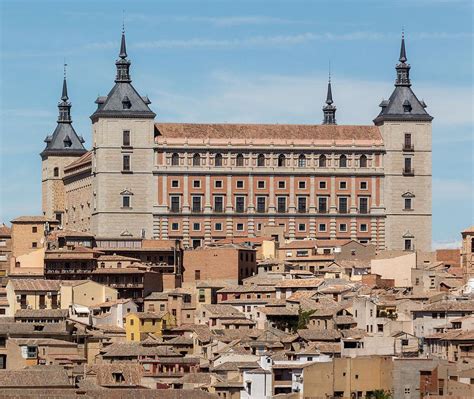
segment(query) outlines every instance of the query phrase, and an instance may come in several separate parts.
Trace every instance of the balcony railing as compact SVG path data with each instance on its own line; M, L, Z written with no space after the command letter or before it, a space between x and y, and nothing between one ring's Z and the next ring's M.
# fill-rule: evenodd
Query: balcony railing
M414 176L414 169L412 168L403 168L402 172L404 176Z
M414 145L412 144L404 143L403 147L403 151L408 152L413 152L414 150Z

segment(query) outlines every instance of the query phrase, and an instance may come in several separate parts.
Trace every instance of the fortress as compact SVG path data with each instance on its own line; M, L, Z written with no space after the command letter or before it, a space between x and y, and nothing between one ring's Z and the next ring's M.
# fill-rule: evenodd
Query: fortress
M96 98L97 109L92 115L92 148L88 150L72 125L66 79L64 78L57 128L45 140L46 146L42 153L42 204L44 215L58 220L67 229L90 232L99 237L139 237L165 239L182 239L184 246L199 246L223 238L274 235L290 240L307 238L328 240L351 239L376 245L380 249L429 251L431 244L432 147L431 116L427 113L425 103L419 100L411 89L410 72L403 36L396 72L395 87L389 99L381 102L381 111L370 125L337 125L331 85L329 81L322 125L215 124L162 123L156 120L148 98L140 95L132 84L124 34L122 34L115 84L107 96Z

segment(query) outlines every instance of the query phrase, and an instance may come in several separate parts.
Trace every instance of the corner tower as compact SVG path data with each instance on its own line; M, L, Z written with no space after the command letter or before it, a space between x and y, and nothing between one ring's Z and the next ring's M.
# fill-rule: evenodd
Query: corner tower
M431 122L433 118L425 110L426 104L418 99L411 88L410 71L410 66L407 62L404 34L402 37L399 62L396 66L396 75L395 88L388 100L383 100L380 105L381 109L379 114L374 120L375 125L379 126L383 138L386 151L384 162L385 175L383 185L384 200L386 208L386 230L385 241L388 249L429 251L431 247L432 231L432 135Z
M64 223L65 199L65 193L63 180L64 168L73 161L87 152L83 145L84 139L76 133L72 125L71 114L71 104L69 101L66 77L66 71L64 68L64 75L61 100L58 104L59 114L57 122L57 126L52 135L48 135L45 140L46 146L40 155L42 159L42 210L44 215L49 218L58 220L62 224Z
M152 238L153 206L156 199L156 189L153 184L154 134L154 123L155 113L149 109L149 98L140 96L131 83L130 70L131 63L127 58L125 32L122 33L119 57L116 63L116 71L115 84L107 96L97 98L97 109L91 116L93 133L92 181L93 199L91 222L91 232L100 237L111 237L128 236Z

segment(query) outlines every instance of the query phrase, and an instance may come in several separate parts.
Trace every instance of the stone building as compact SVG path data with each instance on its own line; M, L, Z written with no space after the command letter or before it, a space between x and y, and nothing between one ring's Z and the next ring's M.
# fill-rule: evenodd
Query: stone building
M464 278L466 282L470 279L474 277L474 225L462 232L461 264L463 271Z
M122 34L115 84L108 95L96 98L97 109L92 116L92 150L87 152L71 126L67 93L63 92L58 127L43 152L43 210L46 216L59 218L67 228L91 232L98 237L136 237L166 239L182 238L184 246L198 246L226 238L263 236L266 229L282 228L284 239L356 240L382 249L429 250L431 243L431 117L425 110L426 104L418 99L411 88L404 38L402 42L394 90L389 99L380 104L381 110L373 125L338 125L330 81L321 125L157 123L148 98L140 95L132 85L124 35Z

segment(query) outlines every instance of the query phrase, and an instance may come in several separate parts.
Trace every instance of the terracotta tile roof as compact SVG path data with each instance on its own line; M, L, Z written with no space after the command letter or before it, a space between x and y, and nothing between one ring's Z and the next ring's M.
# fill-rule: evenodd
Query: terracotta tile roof
M92 151L88 151L80 157L75 160L64 168L65 172L78 167L86 165L92 162Z
M298 316L298 310L281 306L272 307L274 306L270 307L267 307L258 309L260 312L265 314L270 317L275 316L291 316L295 317Z
M227 244L231 243L240 244L262 244L264 240L265 241L274 241L274 238L270 237L232 237L234 238L229 238L221 239L214 242L217 244Z
M142 248L145 249L156 249L169 250L173 250L176 246L175 240L157 240L146 239L142 240Z
M31 279L10 279L10 283L12 284L15 291L59 291L61 282L58 280Z
M317 278L309 278L307 279L288 279L282 280L276 283L274 287L281 288L315 288L319 286L323 281L323 279Z
M10 222L14 223L42 223L46 223L46 222L55 224L59 223L57 220L53 219L46 218L45 216L23 216L15 218Z
M145 346L140 343L132 342L123 343L125 342L116 342L105 348L105 352L102 356L105 358L112 357L127 357L150 356L178 356L173 349L168 347L154 346Z
M15 319L24 318L29 318L33 319L38 318L57 318L66 319L69 315L68 309L40 309L36 310L28 309L18 309L15 314Z
M474 300L458 300L460 301L452 300L448 301L444 300L445 301L434 302L436 303L427 304L420 310L425 312L434 311L457 311L474 312ZM414 311L419 311L418 309Z
M316 240L295 240L284 244L279 248L283 250L294 249L312 249L317 247L316 242Z
M140 259L119 255L114 254L110 255L101 255L98 259L99 262L104 261L125 261L136 262L140 262Z
M243 369L254 369L259 367L258 362L254 361L244 361L240 362L236 361L232 361L228 362L222 363L212 368L211 371L239 371Z
M223 288L217 291L219 293L253 293L270 292L274 292L276 291L275 287L269 286L248 285L244 286L240 285L238 286L231 286Z
M168 300L168 293L166 292L153 292L144 298L144 301L161 300Z
M462 231L463 235L465 233L474 233L474 225L472 226L471 226L468 228Z
M4 237L8 237L11 236L11 228L10 228L3 223L0 226L0 236Z
M64 229L62 230L56 230L52 231L48 234L48 238L68 237L72 237L77 238L75 237L88 238L93 238L94 236L93 234L86 232L77 231L73 230Z
M374 142L382 144L382 137L380 131L376 126L350 125L302 125L268 124L224 124L156 123L155 126L159 133L156 141L161 141L174 138L183 140L186 139L218 139L233 140L236 144L238 141L253 140L258 140L267 142L273 139L277 140L296 141L309 141L346 142L352 143L353 139L359 146L361 141L369 143Z
M8 334L12 336L19 335L24 336L26 335L30 337L33 336L66 335L70 335L66 328L66 322L52 323L29 323L7 322L0 322L0 334ZM35 330L35 326L39 325L43 326L41 330Z
M140 319L161 319L169 312L163 311L159 312L136 312L128 314L130 315L134 315Z
M50 338L10 338L10 340L20 346L30 345L45 346L58 346L77 347L76 343L63 340L56 339Z
M210 313L210 317L228 317L245 318L245 315L234 307L230 305L218 304L209 304L204 306L203 304L202 309Z
M126 268L99 268L92 271L92 274L141 274L145 273L145 271L141 269L133 267L128 267Z
M16 387L21 388L34 387L32 388L49 387L72 387L66 370L57 368L48 368L48 366L42 366L41 368L35 369L27 368L29 369L15 370L0 370L0 385L3 389Z
M341 337L341 333L337 330L317 329L301 329L296 332L302 339L306 341L339 341Z

